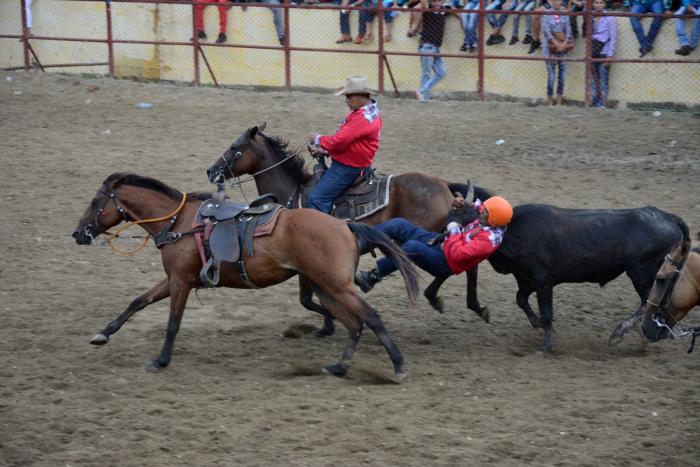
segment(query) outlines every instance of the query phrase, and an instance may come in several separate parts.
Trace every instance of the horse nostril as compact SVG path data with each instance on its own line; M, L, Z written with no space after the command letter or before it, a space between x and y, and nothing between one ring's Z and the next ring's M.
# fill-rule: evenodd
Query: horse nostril
M79 236L80 235L78 230L77 230L73 232L72 237L75 239L77 239Z

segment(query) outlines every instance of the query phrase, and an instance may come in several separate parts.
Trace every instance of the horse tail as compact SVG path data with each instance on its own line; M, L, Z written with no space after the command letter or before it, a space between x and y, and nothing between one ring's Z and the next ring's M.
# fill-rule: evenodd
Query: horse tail
M468 184L462 183L448 183L448 187L450 191L454 194L458 192L462 194L462 196L466 196L469 188ZM481 187L474 186L475 199L479 199L483 201L495 195L491 191Z
M410 260L402 250L385 234L366 224L356 223L348 223L349 228L357 238L361 254L366 252L373 248L378 248L384 255L392 260L397 266L404 280L408 296L410 308L415 305L419 292L418 273Z

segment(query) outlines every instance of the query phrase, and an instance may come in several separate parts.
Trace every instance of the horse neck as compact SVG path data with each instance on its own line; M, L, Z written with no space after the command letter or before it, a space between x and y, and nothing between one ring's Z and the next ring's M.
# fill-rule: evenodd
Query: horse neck
M181 200L175 200L166 194L145 188L132 186L131 185L122 187L117 194L118 200L124 207L134 222L145 221L152 219L157 219L168 215L167 219L154 222L145 222L138 224L151 235L160 231L171 219L171 213L174 213L179 207ZM182 212L178 216L178 220L182 221Z
M261 172L254 177L258 194L264 194L271 193L275 195L281 204L286 204L288 199L294 193L297 188L298 184L290 174L284 169L284 163L268 170L264 170L271 167L278 162L272 155L272 151L267 147L256 172Z

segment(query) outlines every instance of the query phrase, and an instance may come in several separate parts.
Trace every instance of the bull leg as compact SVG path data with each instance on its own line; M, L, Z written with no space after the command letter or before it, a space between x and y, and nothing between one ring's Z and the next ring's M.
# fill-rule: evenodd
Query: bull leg
M540 314L540 325L544 332L544 341L540 350L547 353L553 349L553 327L552 323L553 319L553 286L548 285L544 286L538 287L537 292L537 296Z
M327 309L313 301L313 289L311 283L306 277L299 275L300 295L300 303L308 310L313 311L322 315L324 319L323 327L315 332L316 337L323 337L333 335L335 331L335 327L332 316Z
M477 295L478 266L476 266L467 272L467 308L472 310L486 322L490 323L490 313L486 306L482 307L479 302Z
M611 346L617 345L623 341L624 335L636 325L642 318L644 310L644 303L643 301L636 311L620 322L611 334L608 340L608 344Z
M535 328L541 327L540 319L529 304L529 297L535 290L534 282L531 279L515 276L518 284L518 290L516 296L516 303L525 313L532 327Z
M159 357L145 366L145 370L149 372L156 372L168 366L171 360L174 341L178 332L191 287L191 285L182 281L176 277L172 277L170 281L171 300L170 305L170 314L167 327L166 338Z
M443 284L449 276L444 277L435 277L428 287L425 289L424 294L425 297L429 302L432 307L440 313L443 313L444 308L444 304L442 298L436 295Z
M149 305L170 296L170 291L168 278L166 277L146 292L132 301L128 307L114 320L108 324L105 328L91 339L90 343L94 345L104 345L109 341L109 337L120 329L126 321L132 317L137 312Z
M653 275L648 272L654 270L654 264L647 267L641 267L627 271L627 274L630 278L640 299L640 305L637 310L619 323L610 336L608 340L608 345L616 345L622 342L624 335L636 325L642 318L647 297L653 283Z

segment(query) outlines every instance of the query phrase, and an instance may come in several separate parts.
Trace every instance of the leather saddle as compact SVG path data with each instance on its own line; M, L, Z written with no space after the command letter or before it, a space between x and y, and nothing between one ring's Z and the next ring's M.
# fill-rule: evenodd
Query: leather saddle
M236 265L243 281L249 288L257 288L248 277L243 260L245 252L249 257L254 255L253 241L255 237L271 234L282 206L278 204L275 196L270 194L262 195L248 205L231 200L224 192L216 192L211 199L204 201L196 213L195 228L200 227L199 232L194 235L202 259L203 267L200 273L200 280L205 287L214 287L218 285L221 262L232 263Z
M331 215L342 220L355 222L369 216L386 207L390 201L390 184L392 175L377 174L373 168L368 168L359 176L355 180L351 186L334 200ZM327 168L325 161L321 160L314 167L315 180L310 183L305 193L303 204L306 208L306 198Z

